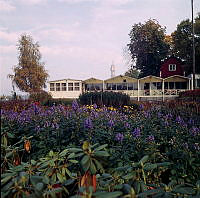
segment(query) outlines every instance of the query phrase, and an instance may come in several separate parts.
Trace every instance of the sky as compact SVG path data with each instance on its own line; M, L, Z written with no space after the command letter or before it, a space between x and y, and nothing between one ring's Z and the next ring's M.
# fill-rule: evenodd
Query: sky
M156 19L161 26L166 28L166 33L169 34L176 30L176 26L183 20L191 18L191 0L0 0L0 96L5 95L11 95L12 87L11 80L6 76L13 73L13 67L18 64L18 55L17 44L21 35L25 33L32 36L34 42L38 42L40 46L39 49L42 55L41 61L45 63L45 68L49 75L49 81L70 78L72 79L85 80L92 77L104 80L110 78L111 74L110 69L112 62L115 66L115 75L123 75L128 69L127 60L124 55L124 50L130 41L129 34L132 26L137 23L144 23L149 19ZM200 10L200 0L194 0L194 17ZM22 93L17 89L18 95Z

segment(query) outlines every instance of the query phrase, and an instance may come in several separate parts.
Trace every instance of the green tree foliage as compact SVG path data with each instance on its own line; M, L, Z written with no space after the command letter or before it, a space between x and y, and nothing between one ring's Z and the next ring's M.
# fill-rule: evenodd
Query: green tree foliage
M126 73L125 71L125 76L126 76L134 78L138 78L138 77L140 73L139 71L133 68L130 68Z
M172 38L174 47L174 51L175 55L179 57L185 61L189 68L187 73L191 73L192 71L192 26L192 22L188 19L186 20L181 21L181 23L177 25L177 29L172 34ZM195 34L195 58L196 66L195 64L196 72L196 73L200 73L200 13L199 13L195 20L194 24Z
M32 93L33 92L37 92L45 88L45 83L47 79L48 75L44 68L44 63L40 62L41 56L41 54L39 50L39 45L38 43L34 43L32 37L28 35L24 34L23 34L20 39L18 45L19 56L18 57L18 65L14 67L14 70L13 81L20 90L26 92Z
M156 20L149 19L148 21L143 24L141 23L135 24L133 25L129 35L130 37L130 42L128 45L132 58L132 59L136 61L135 68L136 69L141 71L140 76L154 75L158 75L160 70L161 60L166 57L167 54L169 49L169 45L165 40L165 28L162 28Z

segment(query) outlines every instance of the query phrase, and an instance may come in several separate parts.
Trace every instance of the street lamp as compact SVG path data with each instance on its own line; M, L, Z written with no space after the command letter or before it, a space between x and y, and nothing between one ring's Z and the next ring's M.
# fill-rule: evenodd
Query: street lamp
M193 0L191 0L192 15L192 47L193 61L193 89L195 89L195 48L194 33L194 24L193 9Z

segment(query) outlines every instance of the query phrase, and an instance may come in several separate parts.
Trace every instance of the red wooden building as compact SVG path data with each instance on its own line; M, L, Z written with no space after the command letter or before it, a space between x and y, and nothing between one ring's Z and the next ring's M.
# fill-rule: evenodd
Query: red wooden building
M170 57L166 59L165 59L162 64L161 67L160 71L161 73L160 77L162 78L166 78L171 76L176 75L184 76L183 64L181 60L178 58L174 57Z

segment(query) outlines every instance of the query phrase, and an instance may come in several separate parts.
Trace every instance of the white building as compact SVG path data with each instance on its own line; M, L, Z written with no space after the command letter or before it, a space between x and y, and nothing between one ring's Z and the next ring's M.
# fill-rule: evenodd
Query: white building
M54 98L78 98L79 96L82 92L82 80L68 79L64 79L62 80L49 81L48 84L48 91L52 96Z

